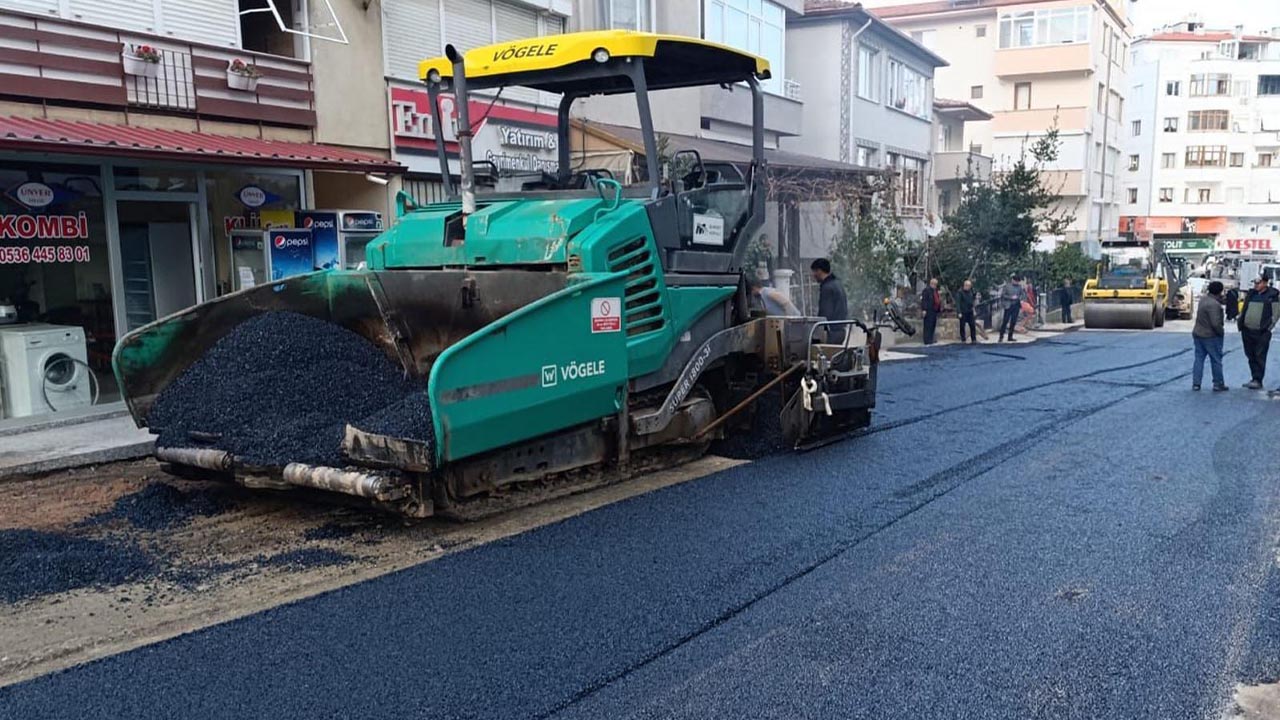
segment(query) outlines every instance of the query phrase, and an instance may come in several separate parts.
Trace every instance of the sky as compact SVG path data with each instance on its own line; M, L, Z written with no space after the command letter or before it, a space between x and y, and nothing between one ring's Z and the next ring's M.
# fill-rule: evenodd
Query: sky
M1201 19L1208 27L1216 29L1231 29L1242 23L1248 33L1280 26L1280 1L1274 0L1159 0L1137 0L1133 7L1134 34L1142 34L1162 25L1180 20L1189 13L1198 13Z

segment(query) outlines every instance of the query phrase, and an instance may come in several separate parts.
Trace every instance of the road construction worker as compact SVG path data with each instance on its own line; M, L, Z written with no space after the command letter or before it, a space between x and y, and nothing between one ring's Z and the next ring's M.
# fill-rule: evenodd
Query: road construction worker
M1200 390L1204 367L1206 357L1210 360L1213 382L1213 390L1217 392L1226 391L1222 362L1224 335L1225 311L1222 302L1223 284L1218 281L1211 281L1208 286L1207 293L1201 298L1197 309L1193 331L1194 357L1192 378L1193 382L1192 389L1196 391Z
M969 342L977 344L977 329L975 319L975 308L977 304L977 295L971 280L966 279L963 283L961 290L956 293L955 300L956 309L959 320L959 331L961 343ZM966 339L966 329L968 333L968 339Z
M1000 342L1005 341L1006 334L1009 342L1014 340L1014 330L1027 298L1025 289L1022 285L1018 276L1014 273L1002 287L1000 293L1000 302L1004 309L1004 313L1000 328Z
M790 298L775 288L766 286L762 279L752 276L748 281L753 297L764 308L766 315L775 316L799 317L801 314Z
M848 306L846 294L838 278L832 273L830 261L824 257L813 261L811 265L812 276L819 285L818 315L829 321L848 321ZM841 327L829 327L827 331L827 342L831 344L842 344L845 338L845 329Z
M932 278L922 292L921 299L921 306L924 324L924 334L923 341L925 345L931 345L935 343L937 322L943 308L942 298L938 288L940 281L936 278Z
M1269 278L1262 276L1255 279L1253 287L1246 296L1238 320L1238 326L1241 333L1244 352L1248 360L1252 378L1244 387L1251 389L1262 389L1269 347L1272 339L1272 331L1277 321L1280 321L1280 292L1270 286Z

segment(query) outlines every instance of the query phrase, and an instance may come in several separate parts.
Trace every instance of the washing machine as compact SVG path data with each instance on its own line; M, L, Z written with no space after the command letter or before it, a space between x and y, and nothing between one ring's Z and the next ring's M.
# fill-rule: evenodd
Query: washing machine
M84 331L80 327L32 323L0 327L0 379L3 383L3 408L5 417L23 417L73 409L91 405L94 379L87 363L87 349Z

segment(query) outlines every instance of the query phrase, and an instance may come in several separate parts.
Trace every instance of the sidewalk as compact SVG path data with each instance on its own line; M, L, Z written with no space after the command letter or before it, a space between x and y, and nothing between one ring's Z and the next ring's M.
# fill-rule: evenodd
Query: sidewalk
M1029 344L1041 339L1045 339L1083 328L1083 322L1079 321L1071 324L1057 322L1044 324L1027 332L1019 331L1015 333L1013 341L999 342L998 329L994 327L986 331L987 336L984 340L980 333L978 345L1002 345ZM923 348L922 331L917 326L917 333L909 338L897 337L891 347L895 349ZM960 344L959 340L955 338L941 339L928 347L937 347Z
M129 414L121 412L68 424L50 423L28 430L0 434L0 482L14 476L45 472L67 468L142 457L151 453L155 440L149 431L137 428Z

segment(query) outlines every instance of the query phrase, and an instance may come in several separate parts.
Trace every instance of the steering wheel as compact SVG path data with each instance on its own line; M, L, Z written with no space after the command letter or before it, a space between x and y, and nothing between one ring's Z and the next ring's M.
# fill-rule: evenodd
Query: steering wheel
M685 174L681 179L686 191L707 185L707 171L699 151L691 149L677 151L670 158L670 166L674 167L682 156L692 156L694 171Z

